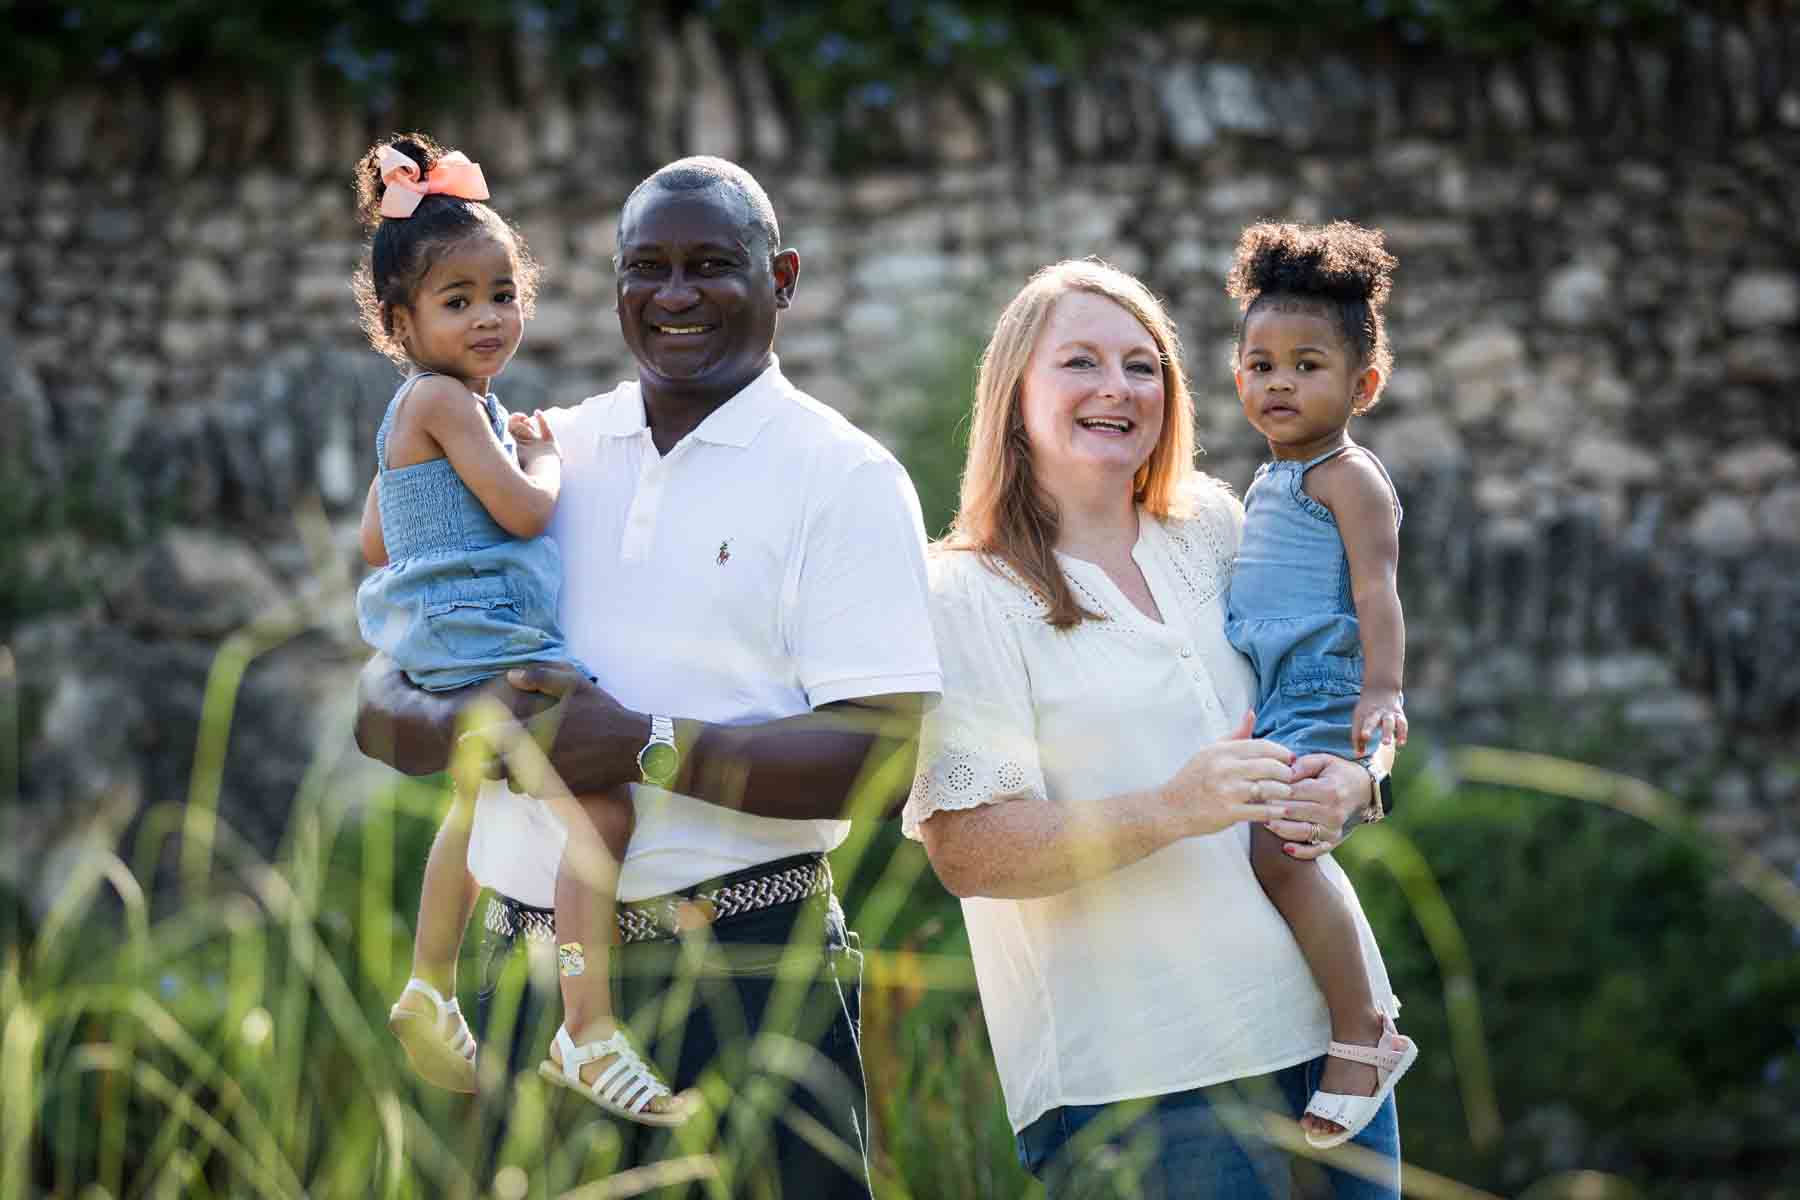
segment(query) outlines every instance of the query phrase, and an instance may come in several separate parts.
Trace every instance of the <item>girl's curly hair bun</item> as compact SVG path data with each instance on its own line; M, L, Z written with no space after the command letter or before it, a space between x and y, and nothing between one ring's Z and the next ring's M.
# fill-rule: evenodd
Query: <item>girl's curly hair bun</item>
M1385 250L1383 232L1340 220L1321 227L1263 221L1243 230L1227 279L1227 291L1240 305L1239 343L1252 308L1262 299L1280 297L1314 300L1329 307L1337 317L1344 336L1364 364L1378 369L1384 385L1393 365L1382 316L1398 261ZM1364 409L1375 404L1371 396Z
M1336 300L1361 300L1379 308L1387 298L1397 260L1385 250L1383 233L1342 220L1323 226L1269 223L1252 225L1241 234L1226 290L1245 307L1258 296L1268 294L1307 296Z
M375 229L383 219L379 210L386 188L380 163L382 151L390 146L418 163L421 177L427 174L447 151L427 135L418 131L391 136L373 145L358 162L355 175L357 194L357 217L366 228Z

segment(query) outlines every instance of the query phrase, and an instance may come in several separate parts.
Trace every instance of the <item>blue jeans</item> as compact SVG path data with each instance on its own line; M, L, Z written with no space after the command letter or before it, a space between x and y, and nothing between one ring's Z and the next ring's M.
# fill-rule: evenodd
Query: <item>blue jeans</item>
M1270 1074L1201 1089L1103 1105L1061 1107L1045 1113L1016 1135L1021 1165L1045 1183L1049 1200L1087 1200L1113 1196L1160 1200L1216 1198L1220 1200L1287 1200L1291 1197L1330 1197L1334 1200L1397 1200L1399 1193L1399 1134L1393 1097L1352 1143L1388 1158L1391 1170L1378 1182L1299 1158L1257 1137L1236 1131L1221 1110L1243 1106L1297 1118L1315 1089L1326 1062L1325 1056Z

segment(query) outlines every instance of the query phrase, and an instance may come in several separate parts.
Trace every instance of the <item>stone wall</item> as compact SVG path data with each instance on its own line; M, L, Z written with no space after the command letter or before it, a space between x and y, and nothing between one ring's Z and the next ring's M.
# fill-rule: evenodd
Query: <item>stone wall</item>
M249 619L310 628L253 666L227 772L226 813L268 846L314 744L343 747L343 692L361 654L350 618L355 521L371 469L372 432L396 377L359 341L347 283L359 254L348 168L388 125L423 125L484 164L499 208L521 224L547 271L538 313L500 390L513 406L571 402L630 371L610 310L614 212L631 185L659 161L684 151L732 154L758 170L805 265L779 350L799 383L890 440L966 401L943 384L969 361L999 305L1035 266L1065 255L1097 254L1144 276L1171 304L1187 340L1208 469L1243 487L1263 449L1236 409L1226 364L1234 315L1221 282L1238 229L1255 218L1353 219L1382 227L1401 263L1390 316L1397 368L1387 399L1357 430L1389 463L1404 490L1409 707L1429 740L1533 740L1523 714L1551 714L1543 728L1627 736L1634 770L1679 784L1710 779L1714 823L1791 862L1800 858L1793 735L1800 713L1800 95L1787 52L1794 30L1694 23L1672 46L1600 42L1492 63L1325 51L1297 55L1243 32L1190 24L1125 43L1090 76L1007 88L968 81L829 119L795 117L756 58L723 50L700 25L661 31L641 102L628 108L600 83L537 88L470 115L394 112L381 119L255 88L68 95L36 108L0 108L0 463L14 497L60 497L56 510L105 515L106 538L73 519L16 536L0 571L73 589L80 606L8 615L24 701L26 836L0 838L15 871L53 841L108 838L144 804L184 797L202 679L217 639ZM845 129L887 149L881 166L833 176L819 147Z

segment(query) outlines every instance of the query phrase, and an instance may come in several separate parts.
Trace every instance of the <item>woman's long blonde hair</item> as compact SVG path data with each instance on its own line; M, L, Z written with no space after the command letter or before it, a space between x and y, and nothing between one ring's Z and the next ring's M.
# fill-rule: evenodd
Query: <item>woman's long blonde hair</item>
M1140 280L1095 258L1065 260L1039 269L1004 309L980 361L968 455L962 477L959 510L942 545L946 549L972 551L1007 565L1048 604L1047 622L1060 629L1097 616L1079 605L1054 556L1060 517L1054 501L1037 485L1021 409L1023 374L1055 301L1072 292L1089 292L1118 304L1139 321L1155 342L1161 362L1164 387L1164 422L1155 448L1134 479L1134 499L1159 519L1179 514L1181 486L1194 467L1193 401L1186 378L1178 335L1164 307Z

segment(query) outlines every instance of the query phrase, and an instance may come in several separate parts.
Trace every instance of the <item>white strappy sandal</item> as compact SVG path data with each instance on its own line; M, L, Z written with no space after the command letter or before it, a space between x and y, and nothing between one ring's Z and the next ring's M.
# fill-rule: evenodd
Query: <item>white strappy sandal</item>
M565 1027L559 1027L554 1040L562 1062L549 1058L539 1065L539 1074L551 1082L574 1091L610 1113L641 1124L672 1127L683 1124L692 1113L696 1098L690 1091L676 1096L677 1106L666 1112L649 1111L648 1105L658 1097L672 1095L671 1089L661 1081L634 1049L622 1024L610 1038L577 1046ZM581 1078L582 1065L611 1056L617 1056L590 1085Z
M1349 1141L1364 1129L1375 1116L1400 1079L1418 1057L1418 1047L1413 1040L1398 1033L1391 1018L1383 1016L1383 1035L1375 1046L1329 1042L1328 1055L1372 1066L1377 1069L1378 1087L1372 1096L1345 1095L1315 1091L1304 1113L1338 1124L1341 1131L1328 1135L1305 1134L1308 1144L1319 1149L1329 1149Z
M407 981L402 994L417 992L431 1002L434 1012L429 1015L395 1004L390 1011L388 1027L404 1048L413 1071L427 1082L439 1088L466 1093L476 1092L475 1061L477 1046L454 997L447 999L432 985L416 977Z

